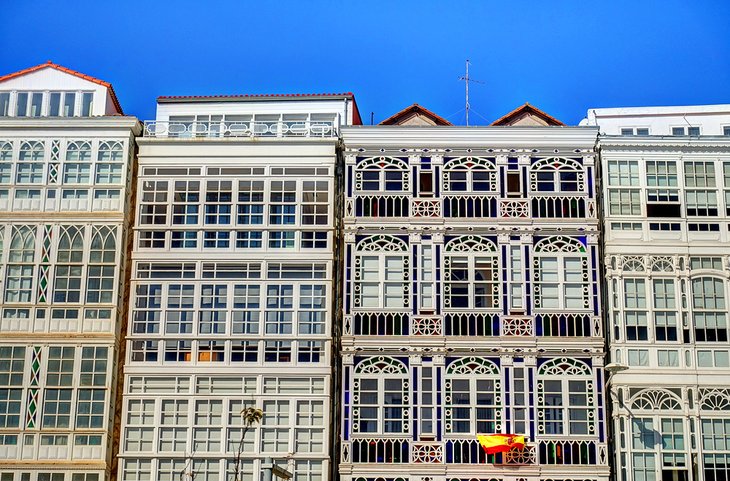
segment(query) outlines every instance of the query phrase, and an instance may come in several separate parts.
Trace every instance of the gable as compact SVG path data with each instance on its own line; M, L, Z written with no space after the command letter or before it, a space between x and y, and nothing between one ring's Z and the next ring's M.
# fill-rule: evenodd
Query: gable
M425 108L417 104L413 104L400 111L388 118L382 121L379 125L419 126L437 126L452 125L450 122Z
M512 111L495 121L490 125L495 126L533 126L537 127L544 126L565 126L564 123L526 102L525 104Z

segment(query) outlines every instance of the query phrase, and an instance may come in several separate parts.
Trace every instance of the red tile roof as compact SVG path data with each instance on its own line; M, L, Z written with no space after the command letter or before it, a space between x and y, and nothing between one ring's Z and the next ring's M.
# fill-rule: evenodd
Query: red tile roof
M536 116L542 119L550 126L565 126L564 123L526 102L526 103L491 123L491 126L510 125L512 121L524 113L528 113Z
M397 125L402 120L406 118L411 114L420 114L432 120L436 125L445 126L453 125L452 123L416 103L415 103L410 106L394 114L381 122L380 125Z
M0 77L0 82L24 75L46 68L52 68L57 70L83 79L103 86L107 88L111 97L113 103L118 112L123 115L123 111L112 86L110 83L70 69L54 63L49 59L46 63L37 65L29 68L5 75Z
M300 93L278 94L243 94L221 95L191 95L169 96L159 96L156 100L164 102L182 100L199 101L214 100L233 100L248 99L252 100L265 99L296 99L300 98L304 99L313 98L345 98L352 99L354 108L353 113L353 125L361 125L362 122L357 104L353 92L345 92L343 93Z

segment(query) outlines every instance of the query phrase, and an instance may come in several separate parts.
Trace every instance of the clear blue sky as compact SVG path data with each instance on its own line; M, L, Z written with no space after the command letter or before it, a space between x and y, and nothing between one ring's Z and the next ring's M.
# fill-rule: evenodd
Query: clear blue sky
M589 107L730 103L730 0L599 1L581 0L384 1L234 0L119 1L115 0L66 1L0 0L4 22L0 34L0 74L11 72L49 60L112 82L126 113L148 120L154 117L157 95L263 93L354 92L364 121L374 112L376 123L415 101L456 123L463 123L464 85L456 79L464 73L464 60L472 60L471 76L484 82L471 88L472 124L490 122L527 101L569 124L577 124Z

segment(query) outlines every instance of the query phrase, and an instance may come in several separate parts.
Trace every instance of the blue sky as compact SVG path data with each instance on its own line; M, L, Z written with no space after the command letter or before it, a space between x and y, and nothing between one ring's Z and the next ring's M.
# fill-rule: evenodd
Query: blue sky
M1 0L4 20L0 35L0 74L8 73L49 60L112 82L126 113L145 119L153 118L157 95L263 93L354 92L362 115L367 122L373 111L376 122L415 102L460 125L464 120L464 84L456 79L464 73L464 60L471 59L471 77L485 82L471 87L472 124L486 124L527 101L569 124L577 124L590 107L730 103L730 0L599 1L576 0L494 1L315 1L184 0L143 2L110 0L72 1Z

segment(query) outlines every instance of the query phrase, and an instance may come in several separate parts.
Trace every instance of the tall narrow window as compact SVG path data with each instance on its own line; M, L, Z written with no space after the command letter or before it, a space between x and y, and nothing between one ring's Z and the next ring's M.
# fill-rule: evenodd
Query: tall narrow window
M594 384L591 369L581 361L569 358L558 358L543 363L538 369L538 386L537 390L538 406L538 433L549 436L554 435L594 435L596 431L596 421L594 389Z
M329 204L328 195L328 181L303 181L302 186L302 207L301 220L303 225L327 225Z
M727 342L728 338L727 329L727 319L724 280L710 277L700 277L692 280L692 304L696 341Z
M647 309L645 279L624 279L624 311L626 334L626 339L630 341L644 341L648 340Z
M655 336L657 341L678 341L677 322L677 307L675 289L675 281L672 279L653 279L654 322Z
M76 98L76 94L72 92L66 92L64 95L64 99L62 115L65 117L71 117L75 116L76 108L75 110Z
M408 266L409 258L406 244L401 240L391 236L380 235L369 237L357 245L356 267L355 304L361 308L404 308L409 306L408 279Z
M12 178L13 147L12 142L2 142L0 145L0 184L8 184L12 183L13 176Z
M467 357L456 360L448 365L446 372L446 394L445 398L446 406L446 432L450 434L469 434L473 435L495 433L501 432L501 426L502 414L499 400L501 388L499 368L492 362L483 358L475 357Z
M373 357L361 361L355 368L354 409L353 424L352 429L354 433L363 434L404 434L409 432L409 417L405 415L409 402L408 368L399 361L390 357Z
M534 300L536 309L586 309L590 308L588 261L586 247L577 240L569 237L560 236L541 239L535 246L534 270L535 292Z
M124 166L123 151L123 146L121 142L102 142L99 147L96 169L96 174L95 179L97 184L111 184L118 185L122 184L122 175Z
M19 161L16 169L16 182L22 184L37 184L43 182L44 162L44 146L42 142L37 141L33 142L22 142L19 153Z
M497 249L493 243L485 238L477 236L464 236L449 241L445 246L444 269L444 307L448 309L490 309L499 307L499 294Z
M80 302L84 251L83 230L73 226L61 227L61 232L59 240L57 258L57 264L55 270L54 293L54 302L69 303L76 303Z
M140 209L140 224L145 225L163 225L167 223L167 215L168 181L156 181L146 180L142 182L142 193Z
M88 92L82 93L81 110L81 114L79 114L83 117L88 117L92 115L93 111L93 103L94 93Z
M269 224L274 225L294 225L296 222L296 181L272 181L271 186L269 210Z
M677 165L675 161L657 160L646 160L647 178L647 216L652 217L681 217L681 206L679 196L678 184Z
M210 225L227 225L231 224L232 197L232 182L228 181L208 181L207 185L205 203L205 224Z
M68 144L66 154L66 161L64 164L64 171L63 180L64 184L89 184L91 176L91 146L89 142L72 142Z
M259 225L263 224L264 208L264 181L247 181L239 181L237 212L237 223L240 225Z
M8 259L6 284L5 289L5 302L31 302L34 273L35 243L35 226L24 226L13 226Z
M87 286L86 303L112 303L114 300L113 296L115 284L116 254L116 241L114 232L111 226L94 227L89 256L89 262L87 278Z

